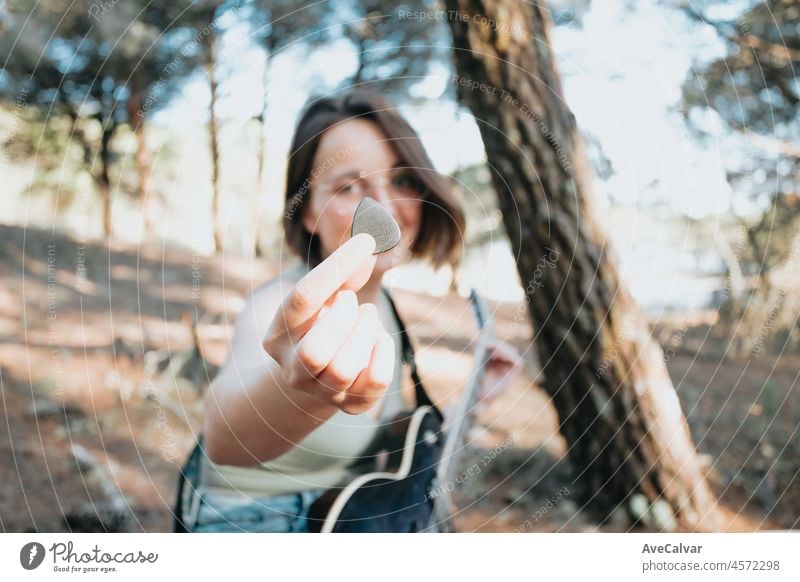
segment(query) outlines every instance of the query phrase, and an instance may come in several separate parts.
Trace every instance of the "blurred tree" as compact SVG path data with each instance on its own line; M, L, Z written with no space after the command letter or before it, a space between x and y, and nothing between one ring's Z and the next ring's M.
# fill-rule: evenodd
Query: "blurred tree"
M449 48L447 44L447 30L439 2L432 0L418 0L399 4L385 0L358 0L341 12L344 18L344 36L355 48L358 60L356 71L342 82L342 86L350 87L362 85L382 93L398 102L411 101L410 88L424 79L434 63L445 63L449 55Z
M453 39L459 98L470 108L479 125L505 225L527 296L544 383L560 416L560 429L569 446L568 455L576 473L577 496L590 508L606 518L619 507L625 507L631 518L659 528L717 529L720 525L716 502L708 486L660 348L651 335L648 323L620 278L592 199L590 164L574 118L565 103L552 49L549 11L540 3L519 3L512 0L446 0Z
M162 6L144 0L122 3L102 3L77 0L68 6L56 0L43 0L32 7L27 3L7 2L3 20L4 33L0 38L0 59L6 63L0 90L7 100L24 93L27 105L37 108L45 125L53 118L63 115L70 120L69 142L80 145L86 170L91 176L101 198L103 229L108 237L112 231L112 166L116 154L111 146L114 135L123 124L129 124L136 137L137 151L135 157L140 201L146 204L150 172L144 124L145 116L167 104L179 86L180 80L194 68L192 60L178 50L182 42L177 37L187 37L186 25L182 21L185 10L177 4Z
M690 125L701 139L710 133L708 119L719 121L728 144L738 144L726 158L729 179L740 207L750 208L739 216L745 243L727 259L729 273L726 299L720 310L721 334L731 335L728 348L735 354L742 356L768 345L779 350L800 345L800 331L796 315L800 309L800 206L800 90L796 81L800 64L800 4L795 0L767 0L747 6L738 16L725 20L714 20L705 14L724 5L718 1L681 4L681 9L702 27L711 27L725 44L726 52L722 57L696 64L683 86L684 111ZM734 285L740 274L751 277L751 286Z
M309 4L298 0L255 0L254 18L250 21L254 28L254 37L259 42L264 54L264 62L262 82L262 106L256 119L259 125L259 132L257 153L258 159L256 185L257 197L263 191L266 150L267 119L269 99L270 71L273 59L282 50L293 45L299 45L309 52L330 39L330 28L321 24L330 21L332 15L333 7L330 2L318 2ZM254 247L255 256L264 256L265 252L259 235L260 229L256 223Z
M35 170L25 191L30 195L39 195L54 198L54 205L57 212L69 208L87 185L83 149L76 144L72 136L72 122L64 115L48 115L37 108L27 105L27 93L23 90L17 98L17 104L13 114L16 123L10 128L3 128L4 142L0 144L7 154L10 161L22 164L35 161Z
M212 165L211 170L212 193L211 214L214 249L217 253L223 250L223 232L220 218L221 192L221 166L219 140L219 123L216 111L218 96L218 18L223 11L221 3L215 0L203 0L195 6L194 14L199 32L198 35L202 65L209 85L209 120L208 125L210 153Z

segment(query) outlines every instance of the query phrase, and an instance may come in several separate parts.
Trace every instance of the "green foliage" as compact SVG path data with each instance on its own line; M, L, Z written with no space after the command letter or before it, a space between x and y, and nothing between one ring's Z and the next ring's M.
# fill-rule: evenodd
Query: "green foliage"
M17 131L2 144L11 162L22 164L33 162L35 170L26 192L32 195L52 195L57 192L56 204L58 208L66 208L74 201L79 192L82 176L91 179L86 173L91 169L86 167L82 149L71 139L72 123L68 116L60 115L47 116L41 111L32 107L27 107L14 112L18 116Z
M766 417L770 419L774 418L776 414L780 411L781 403L781 399L778 393L778 385L771 380L767 380L763 386L761 396L763 408Z
M714 112L733 134L746 140L741 162L728 170L732 186L755 198L772 197L779 193L788 194L797 192L800 177L800 88L797 83L797 70L800 65L800 5L794 0L767 0L746 10L735 19L716 21L705 16L701 10L720 5L720 2L695 3L685 10L702 26L711 26L726 44L726 55L708 62L700 63L687 79L683 88L684 107L690 122L698 112Z
M198 19L219 3L195 2L154 3L147 0L91 0L77 0L68 4L57 0L42 0L32 5L25 2L7 3L2 20L3 33L0 37L0 61L8 63L0 76L0 98L15 104L24 96L25 113L21 115L22 126L8 145L10 154L18 159L24 155L35 162L37 173L30 190L58 192L60 204L70 200L82 172L88 172L98 189L108 191L112 188L112 166L117 156L112 144L118 129L124 124L138 128L150 113L166 106L181 87L182 81L198 67L200 50L195 50Z
M420 0L399 4L385 0L356 0L342 6L340 16L345 38L354 45L358 58L358 68L352 77L343 81L343 86L363 84L373 89L393 96L396 101L409 101L409 88L423 79L435 62L449 67L450 39L446 21L441 18L417 17L406 17L410 13L429 13L438 11L442 15L443 7L433 0ZM448 84L448 90L453 97L452 87Z
M725 44L726 52L722 57L698 64L683 85L684 110L691 125L701 135L705 134L698 123L691 123L699 119L698 113L713 113L727 131L728 142L741 144L735 155L728 156L728 178L737 197L747 199L763 211L757 216L743 219L748 243L739 257L744 273L762 274L787 259L800 217L798 194L800 190L800 87L797 82L797 71L800 66L800 7L796 0L768 0L761 3L753 3L735 18L715 21L703 13L722 4L718 1L694 3L684 9L700 26L712 27Z

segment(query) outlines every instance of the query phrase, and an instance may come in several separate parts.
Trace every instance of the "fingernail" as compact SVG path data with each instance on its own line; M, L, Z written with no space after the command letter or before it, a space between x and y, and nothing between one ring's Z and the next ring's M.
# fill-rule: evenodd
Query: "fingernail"
M368 251L371 255L374 251L376 246L376 242L374 237L367 233L363 232L355 235L351 240L357 241L356 243L359 247L363 247L365 251Z

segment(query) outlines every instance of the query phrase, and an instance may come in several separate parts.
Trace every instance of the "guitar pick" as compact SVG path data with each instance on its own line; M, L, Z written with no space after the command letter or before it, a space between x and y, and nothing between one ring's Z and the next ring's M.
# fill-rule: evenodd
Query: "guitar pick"
M391 214L375 200L370 197L366 196L361 201L356 209L351 229L351 237L363 232L369 234L375 239L376 243L374 254L383 253L395 247L401 239L401 235L399 226Z

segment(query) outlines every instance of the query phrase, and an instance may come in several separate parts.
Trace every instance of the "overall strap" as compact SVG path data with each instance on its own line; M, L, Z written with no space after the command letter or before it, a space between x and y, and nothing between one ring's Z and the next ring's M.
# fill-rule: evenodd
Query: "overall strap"
M434 409L441 420L443 418L441 413L431 400L428 395L418 374L415 358L414 350L405 326L395 304L388 291L385 287L381 286L381 289L388 300L399 326L402 346L402 362L409 364L412 379L414 382L416 406L428 405Z

